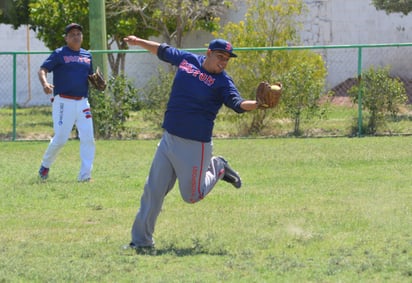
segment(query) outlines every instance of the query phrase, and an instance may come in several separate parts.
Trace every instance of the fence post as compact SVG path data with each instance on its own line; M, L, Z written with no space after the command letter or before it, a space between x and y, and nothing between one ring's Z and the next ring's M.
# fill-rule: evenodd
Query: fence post
M13 121L12 140L15 141L16 139L16 119L17 99L17 81L16 83L17 75L16 77L17 71L16 72L17 66L17 54L15 53L13 53L13 113L12 117Z
M362 135L362 123L363 125L362 116L362 95L363 91L362 80L362 47L359 47L358 50L358 82L359 86L358 95L358 137L361 137Z
M90 50L106 50L107 48L107 40L106 23L105 4L105 0L89 0L89 10L90 42ZM93 59L93 63L94 71L98 66L102 72L107 80L108 72L107 57L107 53L92 53Z

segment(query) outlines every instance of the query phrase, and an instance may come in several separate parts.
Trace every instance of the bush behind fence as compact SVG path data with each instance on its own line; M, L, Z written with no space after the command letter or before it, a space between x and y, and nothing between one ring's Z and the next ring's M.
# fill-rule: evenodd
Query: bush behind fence
M321 55L324 61L327 71L325 93L333 90L332 104L356 108L348 98L348 91L357 81L358 75L371 67L389 68L391 76L399 78L404 84L409 99L401 115L404 121L410 121L409 104L412 100L412 70L409 65L412 58L412 44L400 44L354 45L328 46L266 47L236 48L240 56L247 56L250 52L273 50L273 52L286 51L292 53L301 50L311 50ZM27 108L50 105L50 99L43 92L37 76L37 70L51 52L0 52L0 109L13 109L13 111L0 116L2 120L1 124L6 127L1 136L2 140L13 140L16 135L23 139L23 135L19 134L19 116L16 109ZM114 53L119 52L126 53L125 75L137 89L144 89L152 77L158 76L158 67L163 64L155 57L141 50L134 49L118 51L94 51L93 54L100 53ZM347 117L349 124L353 124L353 120L362 116L362 112L359 108L352 117ZM403 130L389 130L389 132L404 134L412 134L407 125ZM188 50L199 53L204 53L205 48ZM316 129L306 129L306 132L316 133ZM52 74L48 74L48 80L52 82ZM227 71L230 75L230 65ZM326 115L323 119L329 119Z

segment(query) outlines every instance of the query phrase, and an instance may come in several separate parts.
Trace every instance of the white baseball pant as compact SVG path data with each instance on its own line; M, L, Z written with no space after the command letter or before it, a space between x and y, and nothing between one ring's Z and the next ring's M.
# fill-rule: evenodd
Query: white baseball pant
M90 178L95 154L95 145L92 116L89 103L87 97L80 100L74 100L60 97L59 95L55 95L52 107L52 112L54 135L50 142L48 147L43 157L42 164L45 167L49 168L55 161L60 150L68 140L74 125L77 127L80 141L80 154L81 164L78 179L80 181Z

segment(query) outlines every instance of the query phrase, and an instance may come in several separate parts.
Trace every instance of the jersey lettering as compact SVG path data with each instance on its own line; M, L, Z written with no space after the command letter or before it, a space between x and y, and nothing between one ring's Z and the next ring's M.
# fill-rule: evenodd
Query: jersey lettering
M64 61L65 63L80 62L87 63L85 64L90 64L91 59L87 57L77 56L63 56Z
M191 74L192 76L197 78L204 83L209 86L213 85L216 79L211 76L201 72L200 70L196 68L191 64L185 60L184 60L180 63L179 68L180 70L184 71L188 74Z

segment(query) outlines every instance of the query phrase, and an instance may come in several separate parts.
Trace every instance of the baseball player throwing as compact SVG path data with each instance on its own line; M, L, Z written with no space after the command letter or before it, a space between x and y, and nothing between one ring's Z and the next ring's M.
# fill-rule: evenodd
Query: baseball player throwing
M163 122L164 132L156 151L144 189L140 205L131 232L131 242L124 248L133 248L139 253L153 250L155 244L153 236L156 220L160 212L165 197L178 179L181 196L186 203L195 203L203 199L213 188L219 180L227 181L237 188L241 188L241 177L228 164L224 158L217 156L212 156L212 132L216 115L223 104L239 113L256 109L258 105L255 100L246 100L241 97L231 78L226 74L225 69L230 59L237 56L233 51L231 44L223 39L216 39L210 42L206 55L198 55L178 49L168 45L147 40L131 35L123 39L130 45L137 45L149 51L160 59L177 67L177 71L175 76Z
M90 106L87 98L89 90L88 80L88 76L93 73L91 53L80 47L83 40L82 28L79 24L73 23L66 26L65 31L65 37L66 45L55 50L52 53L42 64L38 73L39 79L46 94L53 94L52 101L52 113L54 134L44 155L39 172L40 178L47 179L49 174L49 169L55 160L59 151L68 140L74 124L78 129L80 141L80 150L81 166L77 181L86 182L90 180L95 153L95 142L94 138L92 116ZM46 76L48 72L53 72L53 84L48 83Z

